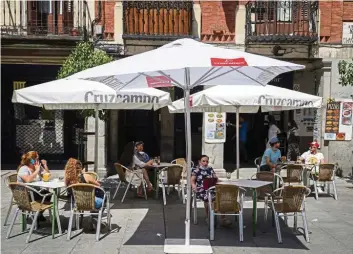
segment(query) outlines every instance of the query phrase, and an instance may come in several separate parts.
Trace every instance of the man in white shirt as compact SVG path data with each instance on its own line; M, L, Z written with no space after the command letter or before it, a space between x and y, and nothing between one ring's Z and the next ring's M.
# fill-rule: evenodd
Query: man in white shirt
M317 174L319 173L319 169L318 165L324 163L324 155L316 150L321 147L319 145L316 141L312 142L311 141L309 151L303 153L300 157L300 158L303 162L304 159L305 164L314 165L315 165L313 169L311 169L315 172L311 172ZM323 192L323 189L321 184L319 184L317 185L319 193L320 192Z
M269 115L269 124L268 137L267 148L269 148L271 147L269 142L274 138L276 138L279 133L281 133L280 129L277 127L276 122L273 116Z

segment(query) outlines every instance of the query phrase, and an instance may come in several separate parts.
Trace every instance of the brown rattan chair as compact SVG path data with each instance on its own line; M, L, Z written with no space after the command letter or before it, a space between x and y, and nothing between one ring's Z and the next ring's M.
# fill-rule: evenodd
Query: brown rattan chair
M100 231L102 220L103 212L105 208L107 212L106 220L107 218L108 229L111 230L111 222L109 198L106 193L103 189L97 186L90 184L82 183L77 184L69 185L68 189L71 189L72 193L71 208L71 213L69 221L68 231L67 236L67 240L70 240L71 236L72 227L74 216L77 215L81 216L85 214L98 215L97 225L96 232L96 241L99 241L100 237ZM95 198L96 190L100 190L104 193L102 206L98 209L95 208ZM76 223L78 228L79 222Z
M281 176L275 173L264 171L260 172L258 172L253 175L250 179L252 180L263 181L273 182L273 185L267 185L256 189L257 195L257 201L264 201L264 211L265 211L264 215L264 219L266 220L268 211L269 201L268 193L272 193L277 187L278 186L282 186L283 184L283 180Z
M180 189L184 187L182 186L181 182L183 169L183 166L179 165L172 165L174 166L169 166L162 169L159 174L159 182L162 187L163 199L164 205L166 205L166 191L165 186L177 186L178 190L178 193L180 193Z
M97 182L99 179L99 177L97 173L93 172L85 172L82 174L86 174L92 176Z
M239 234L240 242L243 242L243 198L246 191L243 188L232 185L225 185L217 185L208 189L208 198L210 222L210 240L214 240L214 233L215 217L216 215L239 216ZM211 192L213 190L215 190L215 200L213 203Z
M294 216L294 228L297 229L297 218L298 212L302 216L303 222L306 241L309 242L309 236L308 225L305 210L305 197L310 194L310 189L304 186L296 186L288 185L290 186L285 186L281 188L277 189L270 194L269 194L271 206L270 207L274 213L275 223L277 232L278 242L282 243L281 231L280 230L279 217L282 216L286 217L289 216Z
M118 163L115 163L114 165L118 175L119 175L119 179L120 181L116 190L113 196L113 200L115 198L120 188L122 183L128 184L127 185L127 186L121 202L123 202L128 191L135 178L139 179L141 181L144 191L146 201L147 199L146 186L146 182L143 177L143 175L141 175L136 171L130 169ZM127 171L130 175L130 181L129 182L126 178L126 173Z
M302 165L293 164L289 164L283 169L286 169L287 175L286 177L282 177L284 184L289 184L287 185L296 184L294 185L302 184L303 182L303 175L304 169Z
M30 238L34 230L37 225L37 219L40 212L45 212L43 211L48 210L51 217L51 210L53 207L53 203L49 202L44 202L47 197L52 195L52 193L43 194L38 191L37 190L26 185L21 183L10 183L8 185L12 192L13 198L18 207L15 212L15 214L11 224L8 230L6 238L9 238L15 222L19 212L26 215L29 214L32 218L32 224L30 228L29 233L26 239L26 243L29 243ZM36 201L32 201L31 192L36 193L43 198L41 202ZM56 215L57 223L59 228L60 224L58 210L56 209L57 214Z
M13 173L5 177L4 182L8 187L9 185L9 183L16 183L17 181L17 173ZM13 198L12 194L11 192L11 196L9 206L6 217L4 222L4 226L8 225L7 224L8 219L10 214L12 210L13 205L17 205L16 204Z
M319 167L319 171L317 175L312 171L315 171L315 169L312 170L311 175L311 179L313 180L314 184L315 196L318 201L318 196L317 183L320 182L326 183L328 187L327 190L328 194L330 194L330 190L329 185L332 184L334 191L334 199L336 200L338 199L337 194L337 192L335 182L335 165L333 164L320 164Z
M187 177L187 164L185 159L183 158L177 158L170 163L180 165L183 167L181 182L181 187L179 193L179 194L181 197L184 205L186 202L186 195ZM191 161L190 165L193 169L194 166L194 163Z

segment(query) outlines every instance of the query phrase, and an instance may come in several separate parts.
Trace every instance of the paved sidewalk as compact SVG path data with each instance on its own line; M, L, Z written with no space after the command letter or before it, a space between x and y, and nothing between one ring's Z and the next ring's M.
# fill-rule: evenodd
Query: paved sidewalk
M89 217L84 219L84 232L74 237L70 241L66 241L66 234L55 239L34 232L31 244L25 244L26 234L20 235L20 227L18 219L12 233L13 237L9 239L4 238L9 226L1 226L1 253L86 253L101 253L140 254L148 253L155 254L163 253L163 246L165 237L172 238L184 238L184 226L185 208L173 192L167 198L167 205L163 206L161 200L155 200L150 197L148 201L135 197L135 192L129 192L123 204L119 201L124 190L121 190L112 207L112 224L114 229L109 235L104 228L101 235L102 239L95 243L95 233L92 229ZM258 218L259 222L257 238L253 238L251 228L251 211L252 204L248 196L245 203L244 242L240 244L237 225L235 221L231 228L217 228L215 234L215 241L212 241L214 253L220 254L231 253L269 253L273 254L282 253L328 253L353 254L353 222L352 218L353 204L353 186L351 180L343 179L338 179L337 183L339 200L323 196L317 202L312 195L307 200L307 209L311 242L306 244L303 235L293 235L291 228L287 228L282 224L282 230L283 244L277 244L276 230L269 225L266 231L263 222L263 203L259 203L259 213ZM204 213L201 203L198 212L199 224L191 226L191 238L208 238L208 230L204 222ZM10 193L6 186L1 184L1 221L3 225L10 199ZM67 230L68 218L68 212L60 209L63 230ZM247 178L252 175L254 169L241 169L241 178ZM297 226L302 227L302 223L299 217ZM60 171L54 171L55 176L63 173ZM289 227L294 223L289 217ZM2 180L6 172L2 171ZM61 209L64 204L60 203Z

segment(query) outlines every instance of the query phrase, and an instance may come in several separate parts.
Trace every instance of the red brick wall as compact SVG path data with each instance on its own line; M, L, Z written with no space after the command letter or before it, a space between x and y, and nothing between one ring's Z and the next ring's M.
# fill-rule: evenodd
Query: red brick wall
M115 39L114 38L114 9L115 3L118 1L113 0L110 0L106 1L101 1L102 3L102 14L101 21L97 23L104 26L104 39L111 40ZM95 7L95 12L97 16L98 14L98 3L96 0Z
M344 21L353 21L353 2L332 0L330 1L319 1L319 7L321 12L320 23L320 43L342 43L342 26Z
M236 9L238 5L238 1L200 1L201 13L201 40L206 42L213 43L235 43L235 27Z

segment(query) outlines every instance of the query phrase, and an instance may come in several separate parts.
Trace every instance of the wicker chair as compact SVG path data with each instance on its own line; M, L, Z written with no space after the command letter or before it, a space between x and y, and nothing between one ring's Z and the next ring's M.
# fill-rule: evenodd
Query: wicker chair
M99 177L97 173L93 172L85 172L82 174L86 174L92 176L97 182L99 179Z
M293 184L297 185L299 184L303 184L303 175L304 169L302 165L292 164L288 164L284 169L286 169L287 175L286 177L282 177L285 185L286 184L290 185Z
M183 188L181 181L182 178L183 166L179 165L175 165L167 167L166 167L161 170L159 174L159 182L162 187L163 199L164 205L166 205L166 191L165 186L176 186L177 184L178 192L179 193L180 193L180 189Z
M192 198L193 212L193 218L194 224L197 224L198 220L197 207L197 202L202 200L197 199L196 191L195 193L193 190L192 194ZM203 189L207 191L207 190L216 185L216 182L219 180L216 178L207 178L203 180Z
M305 197L310 194L310 189L304 186L294 186L288 185L290 186L285 186L281 188L277 189L270 194L269 194L271 206L269 207L274 211L275 223L277 232L278 242L282 244L281 230L280 232L279 216L294 216L294 228L297 229L297 218L298 212L302 216L303 222L306 241L309 242L309 238L308 225L305 210Z
M9 183L16 183L17 181L17 173L13 173L4 178L4 182L8 187L9 185ZM13 198L12 194L11 193L11 197L10 201L9 206L5 220L4 225L5 227L7 224L8 218L12 210L13 205L16 205L16 203Z
M10 183L8 185L12 192L13 198L18 207L15 212L12 222L8 230L6 238L9 238L15 222L19 212L21 211L22 214L30 214L33 220L30 228L29 233L26 239L26 243L29 243L32 234L37 225L37 219L40 213L46 211L44 210L48 210L51 217L51 210L53 207L53 203L49 202L44 202L47 197L52 195L52 193L44 194L41 193L35 189L21 183ZM43 198L41 202L36 201L32 201L31 192L36 193ZM60 227L59 215L57 210L55 211L57 212L56 216L58 227Z
M273 182L273 185L267 185L256 189L257 195L257 200L260 201L264 201L264 219L266 222L267 214L268 214L269 198L267 194L274 192L272 191L278 187L276 186L282 186L283 184L283 180L281 176L275 173L263 171L264 172L258 172L253 175L250 179L252 180L263 181Z
M181 181L181 187L179 193L179 194L181 197L184 205L186 202L186 194L187 176L187 164L185 159L183 158L177 158L170 163L173 164L181 165L183 168L182 176ZM194 163L191 161L190 165L192 168L194 167Z
M257 157L254 161L254 163L257 169L257 172L261 171L260 170L260 166L262 158L263 157Z
M243 188L232 185L217 185L208 189L208 199L210 222L210 240L214 240L214 230L215 220L214 215L228 215L239 216L239 234L240 242L243 242L243 198L246 191ZM210 190L212 190L215 189L215 202L212 201L212 196Z
M69 219L69 223L67 236L67 240L71 240L71 235L73 220L75 215L83 216L85 214L98 215L97 225L96 232L96 241L99 241L100 237L100 231L102 220L103 212L105 208L107 211L107 215L106 220L107 218L108 229L111 230L111 222L110 209L109 198L106 193L103 189L97 186L90 184L82 183L77 184L69 185L68 189L71 189L73 195L71 202L71 214ZM102 206L98 209L95 208L95 196L96 190L100 190L104 193ZM77 226L81 223L77 222L76 224Z
M330 194L330 190L329 185L332 184L334 191L334 199L336 200L338 199L337 194L337 192L335 182L335 165L333 164L320 164L319 167L319 172L316 176L315 172L311 172L310 176L314 183L314 187L316 199L318 200L318 196L317 183L319 182L323 182L328 185L327 191L329 195Z
M145 198L147 201L146 184L146 183L143 177L143 175L141 175L137 172L126 167L118 163L115 163L114 165L119 176L120 181L116 190L113 196L113 200L115 198L119 190L122 183L128 184L127 185L127 186L121 202L123 202L128 191L132 183L132 182L135 178L139 179L142 183L143 188L144 190ZM126 172L128 172L132 175L130 181L127 181L126 176Z

